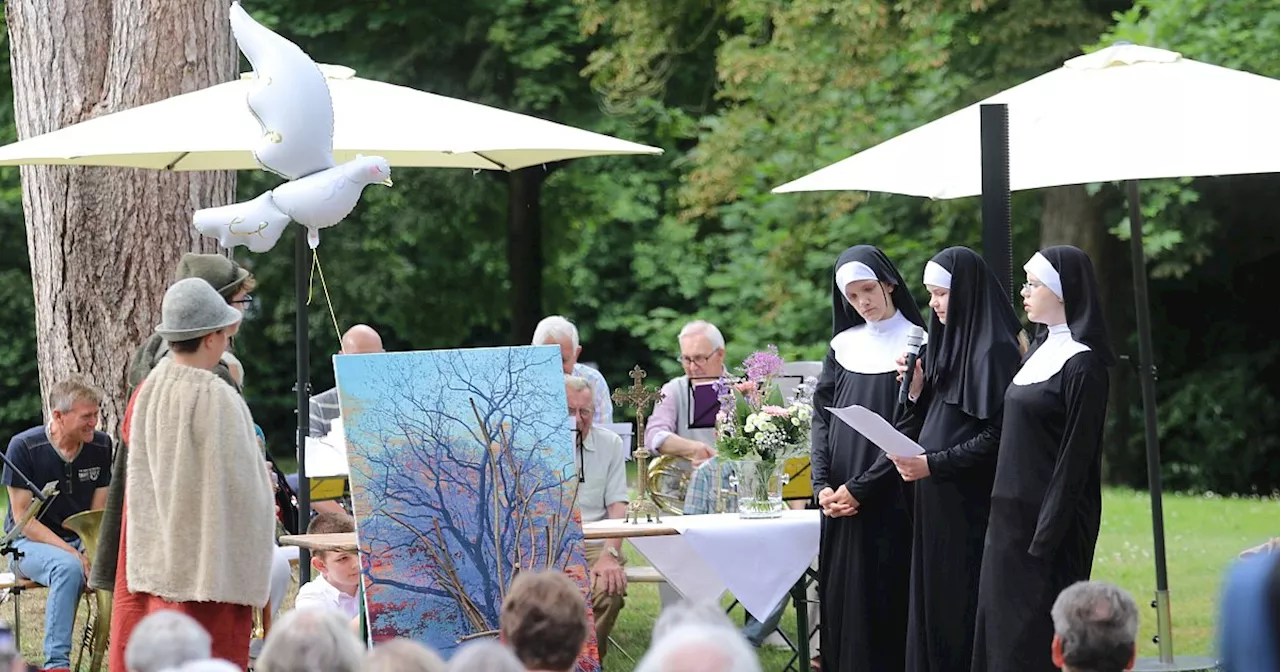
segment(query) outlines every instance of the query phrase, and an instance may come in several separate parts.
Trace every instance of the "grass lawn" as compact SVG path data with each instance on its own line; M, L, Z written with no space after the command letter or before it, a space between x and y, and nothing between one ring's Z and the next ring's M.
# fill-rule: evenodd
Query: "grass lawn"
M1274 499L1209 497L1169 495L1164 499L1168 562L1173 616L1175 654L1211 654L1219 586L1223 572L1239 551L1280 534L1276 513L1279 503ZM1130 591L1140 603L1142 623L1139 657L1156 657L1159 652L1151 640L1155 630L1155 612L1147 606L1153 597L1154 575L1149 498L1145 493L1111 489L1105 493L1103 523L1093 570L1094 578L1113 581ZM650 628L659 611L658 589L653 585L634 585L628 588L627 603L612 634L623 650L638 659L648 645ZM22 648L29 661L41 661L44 591L34 591L22 597ZM790 652L767 649L761 651L764 670L782 670ZM615 648L606 660L609 672L631 671L635 664ZM789 608L782 624L785 630L794 631L794 615ZM12 602L5 602L0 618L12 621ZM628 545L627 554L633 563L648 564ZM740 606L733 611L735 623L743 620Z

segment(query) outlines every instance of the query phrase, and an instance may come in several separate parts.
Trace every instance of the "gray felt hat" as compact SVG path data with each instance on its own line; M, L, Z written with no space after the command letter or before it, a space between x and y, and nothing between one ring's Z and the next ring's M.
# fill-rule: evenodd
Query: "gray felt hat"
M241 312L228 304L208 281L198 278L188 278L176 282L167 289L162 302L162 321L154 330L167 341L174 342L199 338L236 324L243 318Z

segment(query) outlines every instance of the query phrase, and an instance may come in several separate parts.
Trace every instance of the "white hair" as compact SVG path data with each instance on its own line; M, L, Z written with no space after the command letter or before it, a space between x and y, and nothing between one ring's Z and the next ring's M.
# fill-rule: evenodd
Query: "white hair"
M448 663L447 670L453 672L525 672L525 667L509 648L494 640L475 641L461 647Z
M554 315L545 318L538 323L533 336L532 345L545 345L552 341L558 341L568 340L575 351L579 345L579 334L575 325L563 316Z
M162 672L239 672L240 668L236 665L228 661L221 659L208 659L189 662L177 667L167 668Z
M710 626L734 628L733 623L716 601L696 601L683 600L662 610L653 627L651 641L656 642L662 639L666 634L685 626Z
M580 391L590 389L590 383L583 377L566 374L565 377L565 383L567 388L574 391Z
M712 625L689 625L681 626L654 643L635 668L636 672L682 672L695 669L699 672L761 672L761 667L756 654L746 640L736 629Z
M185 663L211 658L211 638L207 631L193 618L183 613L171 610L163 610L151 614L140 621L134 629L125 650L125 665L131 672L154 672L177 667Z
M678 336L678 340L682 340L687 337L700 334L706 337L714 349L719 349L723 350L725 347L725 341L719 329L714 325L709 322L702 320L696 320L686 324L681 330Z
M222 356L222 361L226 364L233 379L242 387L244 386L244 370L243 365L236 355L229 351L225 351Z
M274 625L256 662L255 669L260 672L359 672L365 652L360 640L351 632L349 619L334 611L315 609L293 610L286 614Z

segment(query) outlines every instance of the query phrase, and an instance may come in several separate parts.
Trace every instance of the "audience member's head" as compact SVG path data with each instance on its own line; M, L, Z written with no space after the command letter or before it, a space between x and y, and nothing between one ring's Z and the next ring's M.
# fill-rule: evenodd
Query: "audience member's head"
M350 551L317 551L312 555L311 562L313 568L323 576L326 582L338 589L349 589L359 584L361 570L358 554ZM330 534L355 532L354 519L348 514L341 512L320 512L312 519L307 528L307 534Z
M665 633L661 640L656 639L650 649L637 665L636 672L760 672L761 668L756 655L752 648L737 630L717 625L683 624Z
M491 640L473 641L461 647L450 660L447 667L448 672L525 672L525 667L509 648L498 642Z
M151 614L139 621L132 633L125 650L125 663L129 672L160 672L165 669L174 668L189 662L209 659L211 655L211 638L207 631L193 618L181 612L170 610L163 610Z
M1253 554L1234 563L1227 571L1219 602L1220 610L1217 626L1217 642L1219 669L1225 672L1273 672L1280 668L1280 554L1271 552Z
M575 325L563 316L555 315L544 318L539 322L535 329L531 345L556 345L560 348L563 372L571 375L582 350L579 340L579 334Z
M241 668L234 664L226 660L220 659L208 659L205 660L189 662L177 667L171 668L166 668L165 672L241 672Z
M688 625L715 627L725 627L731 629L735 627L725 612L717 603L710 601L695 602L683 600L662 610L653 626L651 641L656 642L672 631Z
M357 324L348 329L343 335L341 341L342 348L340 354L350 355L357 354L371 354L385 352L381 338L377 331L367 325Z
M350 628L350 619L335 611L311 609L286 613L273 627L255 664L256 672L359 672L364 658L364 648Z
M1137 604L1127 592L1111 584L1098 581L1082 581L1074 584L1061 592L1051 610L1055 633L1051 646L1053 661L1059 668L1073 672L1119 672L1132 668L1135 662L1138 625Z
M588 627L585 596L577 584L562 572L553 570L533 572L521 572L514 580L503 603L500 618L501 637L527 669L563 672L572 669L587 637Z
M361 672L445 672L446 666L440 656L430 649L411 639L397 638L376 645L367 655Z

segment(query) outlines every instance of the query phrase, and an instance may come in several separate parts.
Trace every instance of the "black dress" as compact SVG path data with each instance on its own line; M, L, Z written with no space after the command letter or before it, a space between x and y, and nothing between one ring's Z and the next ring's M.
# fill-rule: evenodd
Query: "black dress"
M936 314L931 315L928 346L924 354L926 383L922 399L911 407L902 424L919 434L918 440L926 452L930 475L914 483L914 525L906 670L910 672L962 672L970 667L982 557L1001 430L1001 414L1005 393L1019 367L1021 355L1017 337L1021 327L1006 292L978 254L963 246L940 251L926 266L925 284L949 290L945 324Z
M927 451L930 475L914 483L914 527L910 585L911 597L908 625L907 671L913 672L947 672L967 670L970 665L979 579L1000 431L1000 419L981 420L934 395L928 395L926 412L919 434L919 442Z
M1002 434L981 573L972 670L978 672L1050 672L1056 669L1049 654L1053 633L1050 610L1059 593L1074 582L1089 579L1101 515L1101 443L1109 386L1105 360L1095 351L1084 351L1069 357L1058 371L1041 382L1010 385L1005 397Z
M829 351L815 392L812 465L815 493L826 487L837 489L845 483L859 504L857 515L837 518L822 517L819 570L822 663L824 672L896 672L904 669L911 525L902 479L881 450L852 428L832 416L825 408L861 405L892 421L899 387L896 371L868 375L849 371L836 361L834 351Z

